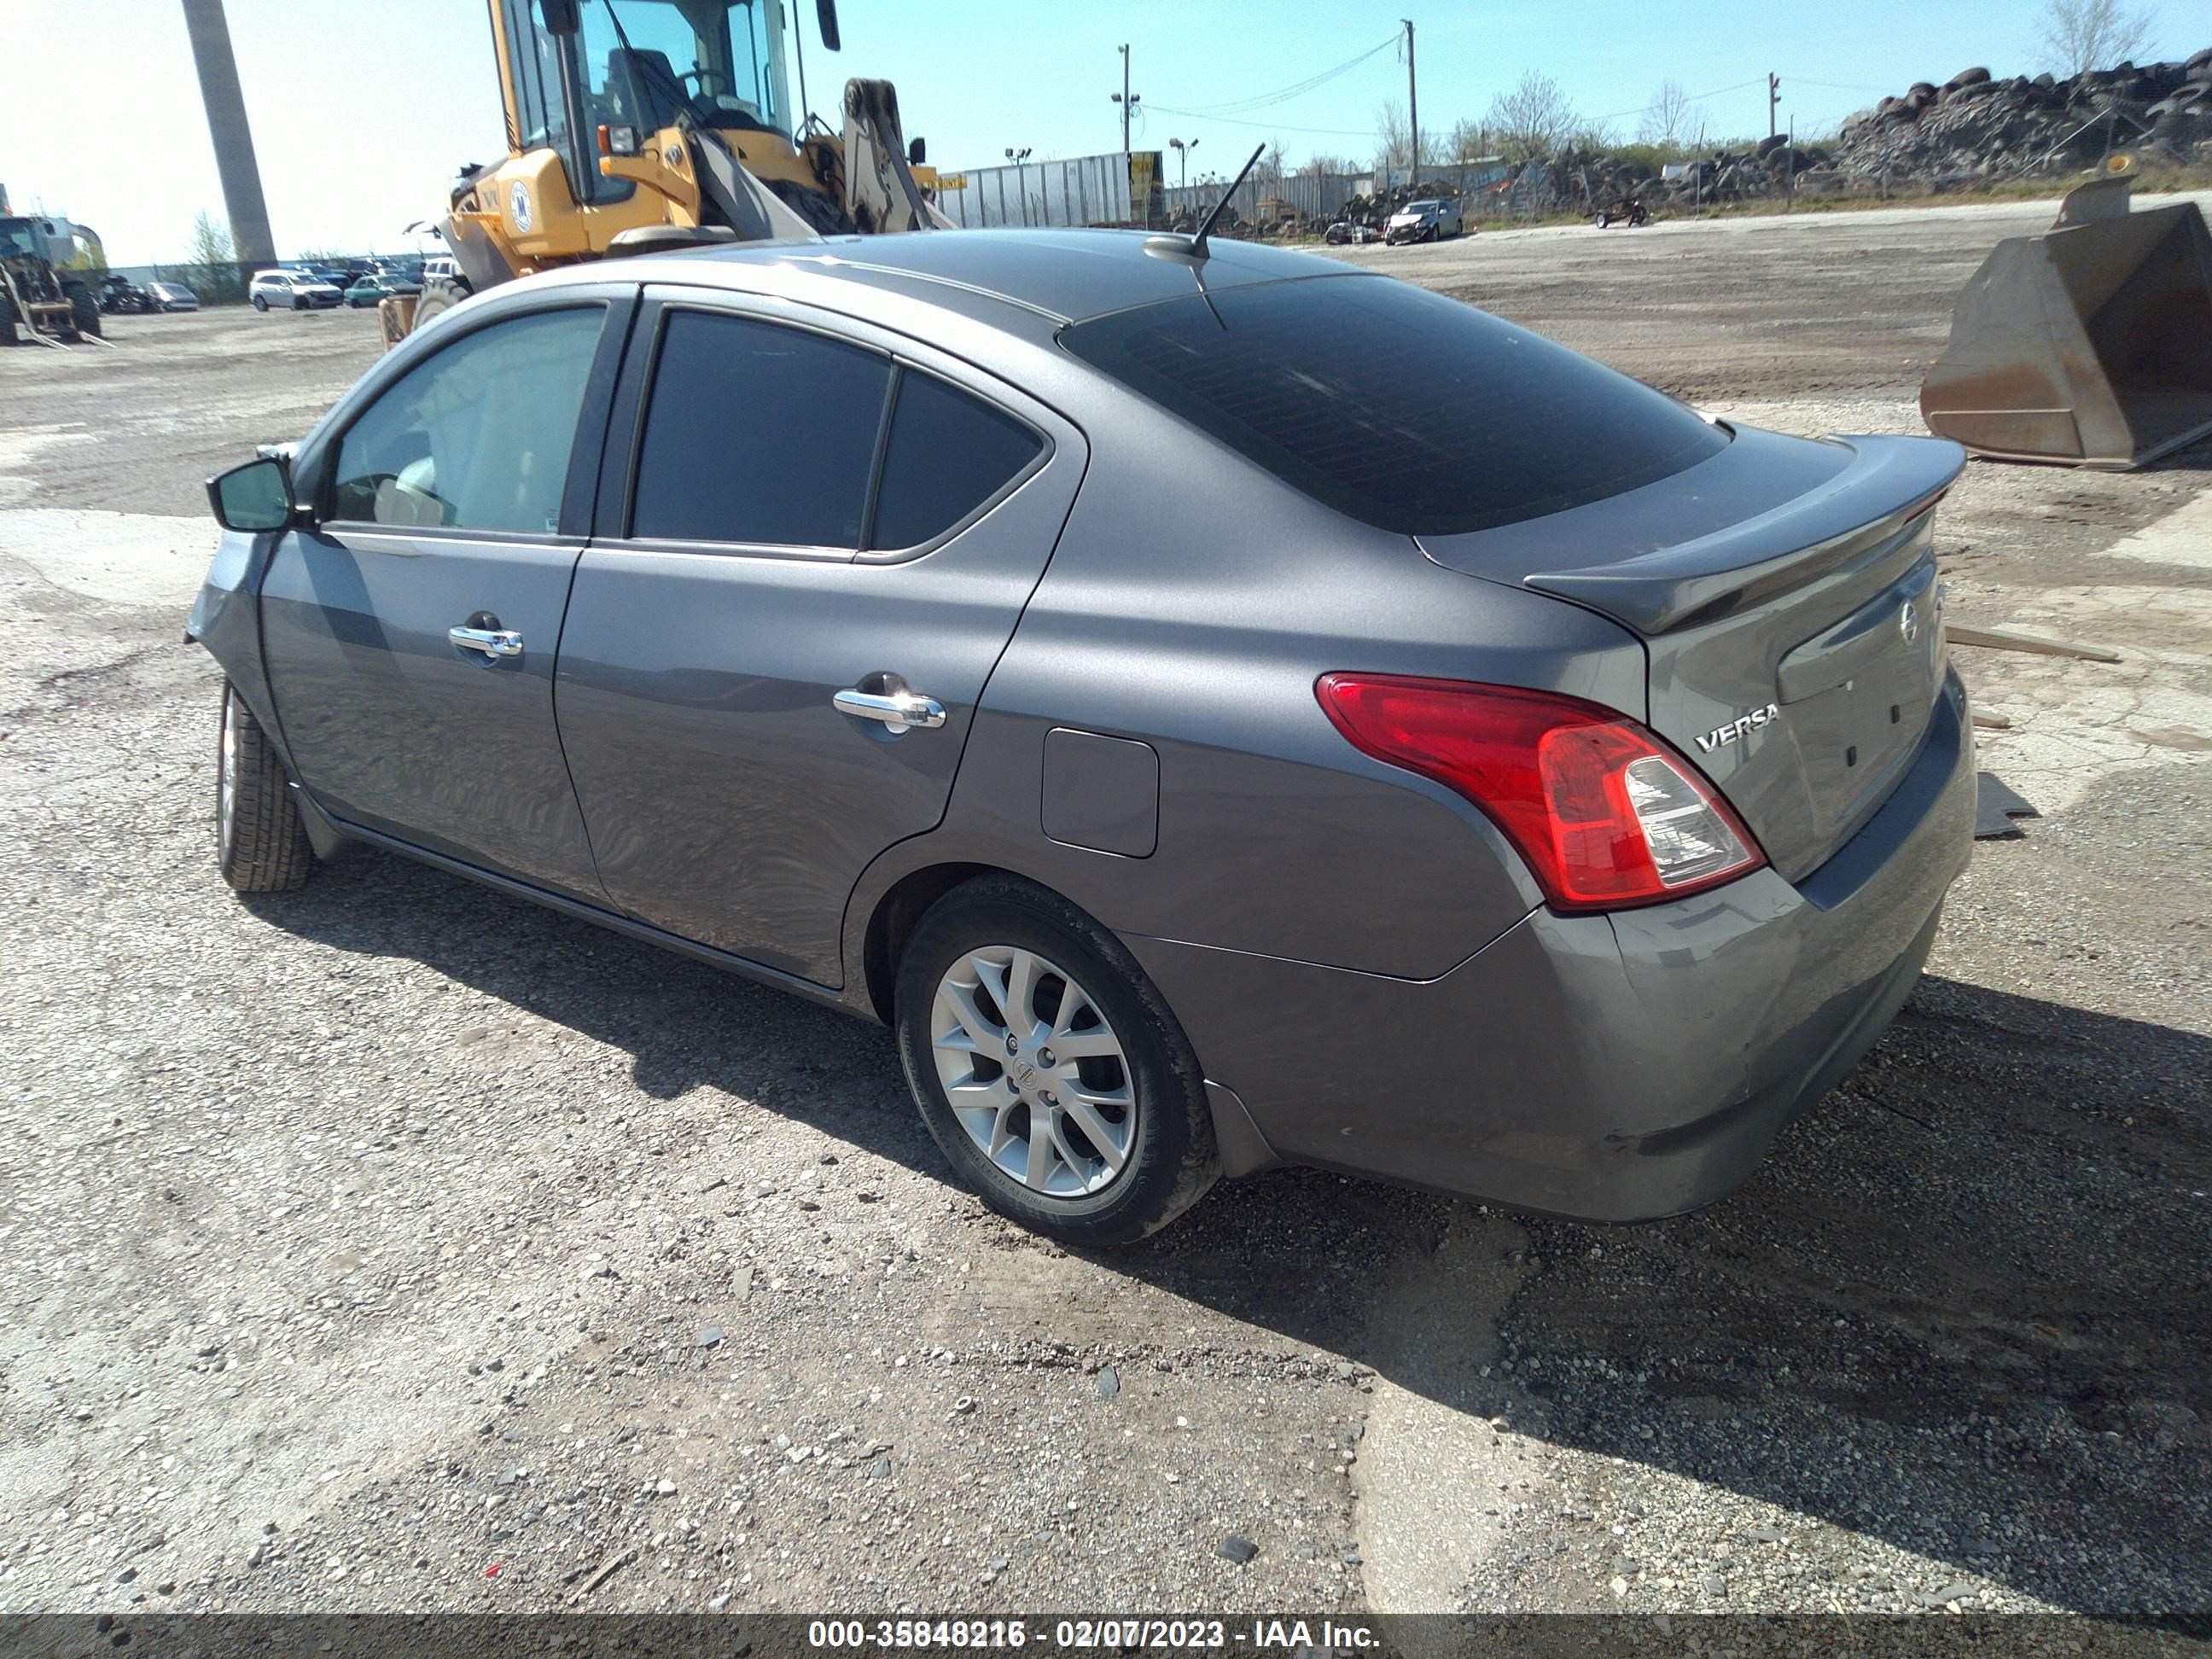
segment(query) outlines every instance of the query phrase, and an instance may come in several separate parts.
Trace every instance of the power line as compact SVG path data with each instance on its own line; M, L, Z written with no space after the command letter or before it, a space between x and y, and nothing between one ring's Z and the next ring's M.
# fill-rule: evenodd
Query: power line
M1148 103L1141 107L1158 112L1224 125L1236 125L1255 131L1297 132L1322 135L1372 138L1376 135L1374 127L1353 130L1301 126L1276 122L1259 122L1206 114L1196 110Z
M1765 77L1762 76L1710 92L1686 96L1685 103L1695 103L1765 83ZM1619 118L1630 115L1642 113L1650 106L1648 100L1644 104L1628 109L1604 113L1589 118L1598 120Z
M1279 90L1237 100L1232 100L1182 112L1187 114L1213 112L1225 115L1249 112L1293 99L1314 90L1377 54L1397 45L1401 37L1395 33L1392 37L1330 69Z
M1828 89L1883 94L1887 89L1850 83L1836 83L1814 80L1802 76L1792 76L1797 84Z

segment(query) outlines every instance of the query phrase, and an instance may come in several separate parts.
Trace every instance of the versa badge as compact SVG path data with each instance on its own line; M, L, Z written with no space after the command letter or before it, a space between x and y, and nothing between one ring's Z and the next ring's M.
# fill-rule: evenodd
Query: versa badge
M1748 732L1759 729L1780 719L1778 704L1770 703L1765 707L1745 714L1731 722L1698 737L1697 741L1701 751L1711 752L1718 747L1735 742Z

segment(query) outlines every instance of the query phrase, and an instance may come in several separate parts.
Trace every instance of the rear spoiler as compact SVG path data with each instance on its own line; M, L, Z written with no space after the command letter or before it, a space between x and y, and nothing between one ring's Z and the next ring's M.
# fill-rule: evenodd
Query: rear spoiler
M1577 603L1618 619L1647 637L1722 617L1808 582L1893 540L1934 507L1965 465L1965 450L1948 441L1886 436L1854 436L1822 441L1849 450L1852 459L1825 482L1763 512L1707 534L1615 562L1527 574L1521 585Z

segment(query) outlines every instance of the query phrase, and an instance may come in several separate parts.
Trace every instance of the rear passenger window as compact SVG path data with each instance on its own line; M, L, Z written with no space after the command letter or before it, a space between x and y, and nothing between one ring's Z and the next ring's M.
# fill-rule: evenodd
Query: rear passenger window
M858 550L890 373L887 358L813 333L739 317L675 310L666 319L638 465L629 534L641 538L730 542Z
M1036 433L998 410L930 376L910 369L902 372L887 446L870 544L874 549L901 549L927 542L968 516L1030 464L1043 447Z

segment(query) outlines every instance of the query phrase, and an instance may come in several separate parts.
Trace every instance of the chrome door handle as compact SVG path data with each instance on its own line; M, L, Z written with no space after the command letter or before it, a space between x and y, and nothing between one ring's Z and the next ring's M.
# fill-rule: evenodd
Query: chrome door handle
M454 646L482 652L488 659L520 657L525 652L523 637L520 631L457 626L448 629L449 641Z
M943 705L932 697L902 688L880 694L851 688L836 692L832 699L833 706L841 713L883 722L894 734L913 727L934 728L945 725L946 714Z

